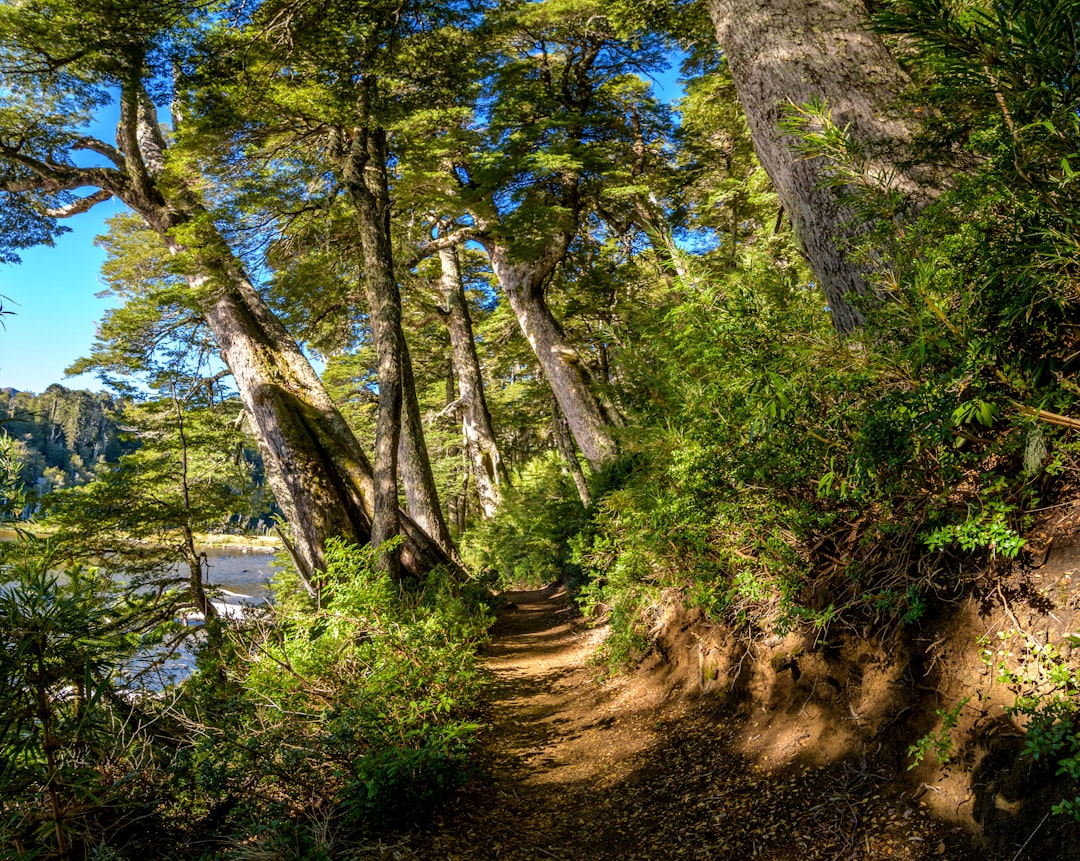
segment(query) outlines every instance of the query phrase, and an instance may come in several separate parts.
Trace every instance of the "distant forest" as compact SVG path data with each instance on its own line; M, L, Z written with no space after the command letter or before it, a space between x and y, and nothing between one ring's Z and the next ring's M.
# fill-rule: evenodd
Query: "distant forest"
M231 470L218 513L202 526L213 531L267 531L278 510L265 490L265 475L261 458L236 421L212 432L190 415L183 443L175 435L176 428L163 429L160 416L163 401L155 400L141 403L109 393L72 390L55 383L40 394L7 388L0 389L0 431L13 439L13 453L19 466L19 480L28 495L24 516L53 514L55 506L68 504L61 498L78 500L75 505L90 505L88 496L74 497L61 492L81 487L86 492L112 484L129 469L147 470L149 461L159 462L166 475L173 476L183 469L180 458L187 458L190 481L198 479L202 494L206 496L210 474ZM164 428L170 426L169 407L165 408Z
M71 390L54 383L41 394L6 388L0 390L0 428L15 440L17 456L21 464L20 478L25 486L39 496L56 489L84 484L92 480L103 463L116 463L120 456L137 449L137 441L123 438L119 423L124 401L110 394Z

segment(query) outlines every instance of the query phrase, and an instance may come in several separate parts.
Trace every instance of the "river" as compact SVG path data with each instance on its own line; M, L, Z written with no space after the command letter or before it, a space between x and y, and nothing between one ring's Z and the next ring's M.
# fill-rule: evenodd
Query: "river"
M270 598L269 581L274 572L274 550L219 549L206 550L205 580L214 594L213 603L221 615L234 618L242 614L246 608L264 603ZM171 683L179 682L191 674L195 665L193 649L201 638L201 633L186 640L176 653L151 671L140 686L146 686L153 690L162 690ZM136 658L127 668L127 674L137 673L146 666L146 662L158 658L155 649ZM202 625L201 613L187 617L188 625Z
M231 616L241 611L245 604L257 604L266 601L269 596L268 582L273 573L274 552L261 550L254 551L235 549L216 549L207 551L205 580L212 587L220 591L220 596L214 602L223 613Z

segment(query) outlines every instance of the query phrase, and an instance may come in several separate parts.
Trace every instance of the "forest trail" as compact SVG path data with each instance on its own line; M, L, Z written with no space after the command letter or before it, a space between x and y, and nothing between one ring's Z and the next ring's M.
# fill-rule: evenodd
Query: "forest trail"
M391 844L382 843L371 857L436 861L644 861L764 859L768 861L963 858L986 858L972 850L964 834L929 817L920 805L889 791L887 775L841 762L821 769L796 764L771 769L736 752L737 725L727 725L704 698L686 697L657 674L640 673L602 682L591 659L603 632L585 627L558 587L536 591L505 593L511 603L494 627L484 659L494 678L488 733L480 755L486 774L455 795L430 821Z

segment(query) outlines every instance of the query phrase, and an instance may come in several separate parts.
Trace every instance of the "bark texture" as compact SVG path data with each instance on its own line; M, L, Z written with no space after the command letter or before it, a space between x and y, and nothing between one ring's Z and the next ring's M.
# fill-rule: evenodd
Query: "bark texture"
M444 307L445 320L450 337L453 374L456 381L458 399L460 403L465 445L483 516L491 519L502 502L502 486L508 483L508 475L498 446L484 392L481 370L475 347L475 342L456 249L452 247L439 250L441 269L440 285Z
M545 253L534 259L515 260L509 247L498 240L488 240L486 244L493 270L508 299L520 327L535 354L557 402L565 417L578 447L591 466L598 467L617 453L617 445L613 430L622 424L621 416L597 397L591 385L591 375L577 351L567 340L561 327L549 309L544 297L543 285L564 255L567 238L552 241Z
M858 229L832 189L822 187L827 165L819 158L807 159L799 154L792 138L781 132L780 121L788 104L802 105L815 98L826 99L835 123L880 156L883 167L898 168L894 178L899 188L918 197L927 195L924 179L901 168L899 157L911 135L912 125L888 113L909 81L881 40L871 32L864 4L858 0L707 0L708 8L749 124L757 155L773 183L826 298L835 328L845 334L865 321L861 312L844 298L850 295L865 296L869 290L863 272L844 255L845 241Z
M384 132L359 126L352 130L343 162L344 184L356 212L364 263L364 282L377 358L379 393L374 466L374 508L371 541L377 547L399 533L398 496L398 454L400 442L404 380L400 296L394 275L389 230L390 206L386 168L386 141ZM394 574L399 564L394 554L381 556L381 564Z
M374 512L374 482L370 461L298 346L243 275L231 267L210 278L199 275L188 277L194 291L201 296L200 306L233 377L256 434L274 493L290 524L297 554L310 577L322 569L324 543L334 535L362 544L371 540L371 525ZM400 555L403 568L414 576L448 561L446 554L411 520L401 517L398 526L405 538Z
M404 486L410 516L451 556L454 548L439 502L426 444L409 354L402 325L401 297L394 267L391 232L391 201L389 192L387 135L385 129L371 126L371 103L376 100L376 83L368 81L361 84L356 127L338 131L335 146L344 186L357 217L364 261L364 281L378 363L379 403L376 434L375 479L375 513L372 539L376 546L399 532L397 495L399 478Z

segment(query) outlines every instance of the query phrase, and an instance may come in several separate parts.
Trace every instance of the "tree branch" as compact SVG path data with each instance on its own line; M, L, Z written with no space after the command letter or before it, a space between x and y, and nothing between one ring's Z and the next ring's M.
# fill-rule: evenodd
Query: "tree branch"
M422 260L442 250L458 246L468 241L478 237L478 230L473 227L463 227L451 233L443 235L436 239L427 241L420 245L403 263L403 268L407 270L413 268Z
M109 200L114 196L112 190L102 189L86 197L81 198L63 207L45 210L45 214L51 218L62 219L68 218L88 211L99 203Z
M15 193L33 191L53 192L74 190L83 187L95 187L120 196L124 184L120 172L110 168L82 168L47 162L24 154L17 148L0 143L0 161L4 160L24 168L35 176L36 180L24 178L0 182L0 190Z
M87 136L78 139L72 146L72 150L82 150L91 151L103 156L108 159L118 168L123 169L125 165L123 154L119 152L116 148L104 142L92 137Z

